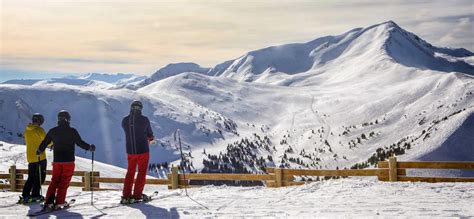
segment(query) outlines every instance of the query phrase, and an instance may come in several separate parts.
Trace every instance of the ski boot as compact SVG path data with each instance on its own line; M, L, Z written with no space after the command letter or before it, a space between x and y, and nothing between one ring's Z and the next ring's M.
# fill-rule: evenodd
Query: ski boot
M31 201L34 202L39 203L44 201L45 200L44 196L40 196L42 195L39 196L31 197Z
M32 202L32 198L30 197L19 196L19 200L18 200L17 204L27 204Z
M42 211L52 210L55 209L55 204L53 203L48 203L50 204L43 203L42 205L41 203L42 209Z
M65 203L59 204L54 205L54 209L59 209L66 208L70 206L68 202L63 202Z
M120 203L125 205L128 204L132 204L136 202L137 201L133 198L126 198L122 196L121 199Z

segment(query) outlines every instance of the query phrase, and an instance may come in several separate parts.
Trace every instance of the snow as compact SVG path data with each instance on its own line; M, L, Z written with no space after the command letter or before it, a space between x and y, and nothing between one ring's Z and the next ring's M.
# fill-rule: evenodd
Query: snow
M240 187L210 186L188 189L189 196L197 202L192 201L185 195L183 190L160 190L157 199L145 204L138 204L130 206L123 206L119 204L121 194L119 191L95 192L94 197L95 208L90 205L90 192L69 191L68 198L76 198L76 205L66 211L54 213L56 217L92 217L102 215L103 218L142 218L147 217L166 218L259 217L293 218L334 217L462 217L474 217L474 211L471 206L474 199L474 189L470 183L441 183L437 184L419 183L384 183L371 179L355 179L333 180L307 184L302 186L271 189L262 187ZM16 206L3 207L0 211L0 216L11 216L26 215L28 211L32 211L40 207ZM13 203L17 194L5 192L0 194L1 205L5 206ZM154 190L146 189L150 193Z
M148 203L123 206L119 204L121 191L94 191L94 206L90 205L90 192L82 192L80 188L70 187L67 196L67 200L74 198L76 202L74 206L67 210L50 214L46 216L79 218L83 217L124 218L142 218L146 217L161 218L264 217L290 218L339 217L473 217L474 188L471 183L442 183L432 184L428 183L380 182L375 178L369 177L356 177L350 178L309 183L301 186L277 188L250 187L207 186L196 188L188 188L189 199L185 194L185 190L167 190L166 186L145 185L145 193L151 194L155 191L159 192L156 199ZM0 217L24 217L28 212L37 210L41 207L37 205L26 206L14 204L21 193L5 192L0 192ZM0 142L2 150L0 154L0 172L8 172L8 167L16 162L17 168L26 168L25 154L25 146ZM124 177L125 170L95 161L95 169L101 172L101 176L118 177ZM76 158L76 170L90 170L90 159ZM114 184L114 188L121 189L122 184ZM47 151L49 162L51 161L51 152ZM48 186L43 186L44 193ZM110 189L112 185L105 185Z

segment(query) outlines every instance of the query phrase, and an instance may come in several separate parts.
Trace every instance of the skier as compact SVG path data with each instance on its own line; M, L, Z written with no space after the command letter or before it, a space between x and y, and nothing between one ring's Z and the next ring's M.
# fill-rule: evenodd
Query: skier
M17 203L22 204L43 201L44 197L40 193L41 185L45 182L47 162L45 152L42 152L40 155L36 156L36 152L39 146L45 137L46 134L44 130L41 126L44 121L44 116L36 112L32 117L32 122L27 125L24 135L27 149L26 155L28 164L28 177L26 182L22 191L22 195Z
M95 151L95 145L84 142L75 128L70 127L71 116L67 111L61 110L58 114L58 126L55 127L49 130L37 151L36 154L41 154L45 150L46 146L52 142L54 151L53 157L51 182L48 188L45 199L44 208L48 208L57 209L69 206L65 200L65 199L70 182L74 172L75 164L75 146L76 144L83 149L91 151Z
M122 126L124 130L126 139L126 148L128 165L121 202L123 204L129 204L138 201L146 201L151 198L142 193L144 188L149 158L149 144L154 144L154 136L148 118L142 115L143 104L139 101L132 101L130 113L122 121ZM137 165L138 167L138 173L133 190L133 195L132 193L132 189Z

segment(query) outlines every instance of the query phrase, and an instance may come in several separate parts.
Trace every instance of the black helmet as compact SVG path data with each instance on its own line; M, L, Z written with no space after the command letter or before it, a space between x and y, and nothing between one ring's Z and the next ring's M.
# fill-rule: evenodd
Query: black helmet
M65 110L61 110L58 114L58 121L64 121L69 122L71 119L71 117L69 113Z
M32 123L37 123L35 124L42 125L44 123L44 119L43 115L39 113L35 113L32 117Z
M135 110L141 111L143 109L143 105L140 101L136 100L134 101L133 101L131 105L131 109L132 111Z

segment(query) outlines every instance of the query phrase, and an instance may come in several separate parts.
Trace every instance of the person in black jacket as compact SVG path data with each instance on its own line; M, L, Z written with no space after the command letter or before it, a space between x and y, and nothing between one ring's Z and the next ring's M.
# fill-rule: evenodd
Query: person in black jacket
M49 130L45 138L40 145L36 153L41 154L51 142L53 143L54 155L53 153L52 174L51 182L48 188L45 199L45 207L62 207L66 205L65 199L70 182L74 172L75 164L74 165L75 157L75 144L86 150L95 151L95 145L84 142L77 131L77 130L69 126L71 118L68 112L62 109L58 114L58 126L55 127Z
M141 101L134 101L131 105L131 110L129 115L122 120L122 126L125 133L126 141L126 148L128 164L127 172L124 184L123 194L121 202L122 204L132 203L136 200L146 199L148 197L142 193L144 188L149 158L149 144L154 141L154 138L150 123L147 117L143 116L141 112L143 108ZM138 172L133 191L133 196L132 193L132 189L137 165L138 167Z

